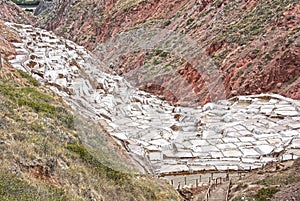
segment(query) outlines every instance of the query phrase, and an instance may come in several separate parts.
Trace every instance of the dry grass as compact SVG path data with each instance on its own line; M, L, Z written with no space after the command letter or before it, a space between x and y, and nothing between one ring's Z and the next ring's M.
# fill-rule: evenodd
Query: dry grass
M0 200L121 200L180 200L179 196L173 188L162 181L156 180L149 176L133 174L133 168L122 162L124 158L112 150L113 146L109 142L98 125L94 125L92 129L98 137L94 145L98 145L95 150L83 145L81 137L85 137L90 131L79 125L89 125L85 119L73 115L72 111L62 103L62 99L49 90L39 85L28 75L11 68L5 60L0 79L0 156L1 160L0 175ZM118 171L112 168L118 164L127 171Z
M231 197L231 200L237 201L246 199L250 201L251 200L268 200L272 199L275 193L279 192L286 187L292 184L299 182L300 178L300 158L294 162L292 166L290 166L290 162L284 163L284 167L280 165L281 169L278 169L278 165L273 164L274 166L271 165L264 170L257 171L236 182L232 188L230 193Z

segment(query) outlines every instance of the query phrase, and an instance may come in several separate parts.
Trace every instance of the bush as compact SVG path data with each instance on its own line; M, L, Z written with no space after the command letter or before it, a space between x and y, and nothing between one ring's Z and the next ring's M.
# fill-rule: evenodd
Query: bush
M42 93L33 88L29 87L16 87L8 85L0 85L0 93L1 93L8 96L13 102L19 106L27 106L33 109L35 112L40 113L47 113L52 115L56 115L57 114L56 109L53 105L49 104L49 101L53 100L50 96Z
M172 23L170 22L172 21L168 20L164 23L164 27L166 27L170 25Z
M105 166L101 163L92 155L88 152L88 151L83 145L79 144L69 144L65 147L69 150L79 155L80 158L86 163L91 165L95 168L96 168L97 173L103 175L107 176L108 178L113 180L114 181L119 184L124 184L128 182L129 182L130 178L129 174L124 173L116 171L110 168Z
M187 25L189 25L193 22L194 22L195 19L193 18L189 18L187 21Z
M18 69L17 71L23 78L27 79L27 81L31 84L35 86L39 86L40 85L38 81L25 72L21 70Z
M255 196L255 200L259 201L263 201L270 200L276 192L280 191L279 190L275 188L262 188L262 190L261 188Z

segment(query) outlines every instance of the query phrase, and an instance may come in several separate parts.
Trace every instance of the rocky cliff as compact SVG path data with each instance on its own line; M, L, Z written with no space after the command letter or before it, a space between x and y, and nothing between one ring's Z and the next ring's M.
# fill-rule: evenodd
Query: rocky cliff
M13 22L18 23L33 24L35 21L35 17L31 15L28 15L20 8L10 0L0 0L0 18L1 20Z
M47 28L84 46L106 61L108 66L113 62L114 69L117 73L126 77L132 84L145 90L159 95L172 102L185 105L200 104L235 95L241 95L263 93L276 93L299 99L299 77L299 17L300 7L299 2L294 0L274 1L251 0L247 1L207 0L186 0L174 1L166 0L160 1L152 0L144 1L140 0L114 1L89 1L60 1L51 15L45 17L40 25ZM134 38L144 41L148 41L150 45L138 44L134 41L130 42ZM124 39L124 33L129 35Z

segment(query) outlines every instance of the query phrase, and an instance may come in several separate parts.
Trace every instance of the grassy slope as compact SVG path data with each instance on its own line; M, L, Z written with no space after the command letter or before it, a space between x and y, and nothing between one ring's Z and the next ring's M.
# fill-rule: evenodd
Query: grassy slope
M75 127L77 123L88 125L84 119L74 118L72 113L53 92L41 86L27 74L13 69L4 58L0 76L0 156L1 160L0 173L0 200L121 200L179 200L177 193L167 184L147 176L138 176L128 173L119 172L104 165L115 159L113 154L102 156L101 150L109 154L108 146L103 141L103 146L97 154L101 157L96 157L82 144L80 137L84 131ZM93 129L98 129L97 124ZM3 29L4 24L0 24Z
M257 171L234 183L233 187L232 187L230 192L231 200L238 201L246 199L250 201L255 200L263 201L272 199L273 200L287 200L291 199L291 197L296 195L292 187L290 186L296 186L299 190L300 172L300 159L297 159L294 163L288 162L283 165L279 165L275 163L268 166L263 170Z

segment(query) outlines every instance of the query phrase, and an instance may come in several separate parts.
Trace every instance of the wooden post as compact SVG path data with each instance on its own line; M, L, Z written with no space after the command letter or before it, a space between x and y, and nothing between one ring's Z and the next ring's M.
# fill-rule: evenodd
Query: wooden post
M201 174L199 178L200 180L199 181L201 182Z
M171 180L171 185L174 186L174 182L175 181Z
M292 156L292 160L294 160L294 153L291 153Z
M187 185L187 181L185 176L184 178L184 182L186 186Z
M177 190L181 189L180 188L180 182L178 182Z
M198 179L196 179L196 187L198 187Z
M2 56L0 51L0 71L2 68Z
M213 173L211 173L211 179L213 179Z

